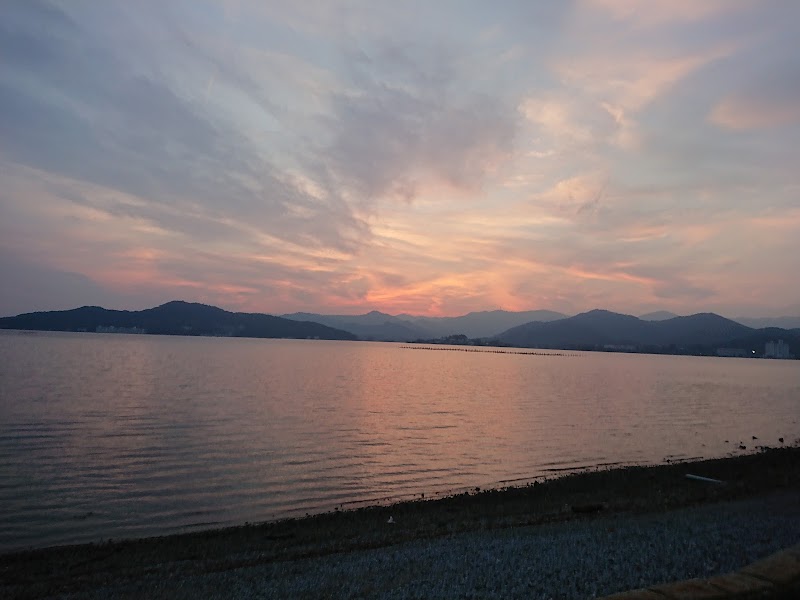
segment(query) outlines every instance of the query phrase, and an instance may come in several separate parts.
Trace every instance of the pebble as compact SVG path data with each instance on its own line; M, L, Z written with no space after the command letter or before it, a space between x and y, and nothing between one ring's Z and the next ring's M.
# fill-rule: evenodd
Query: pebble
M460 599L470 598L581 599L597 597L643 586L731 572L776 551L800 542L800 498L797 492L784 492L760 498L644 515L611 515L557 524L475 532L317 558L272 563L222 572L178 578L153 577L63 598L109 598L137 596L156 598L229 598L252 599L291 598L324 598L341 599L374 598L397 600L425 598Z

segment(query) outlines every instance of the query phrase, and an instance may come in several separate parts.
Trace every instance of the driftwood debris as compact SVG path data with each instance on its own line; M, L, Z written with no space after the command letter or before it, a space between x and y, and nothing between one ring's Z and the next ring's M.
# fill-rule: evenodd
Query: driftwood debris
M697 475L690 474L686 474L686 478L690 479L709 483L720 484L724 484L725 482L721 480L712 478L705 477Z

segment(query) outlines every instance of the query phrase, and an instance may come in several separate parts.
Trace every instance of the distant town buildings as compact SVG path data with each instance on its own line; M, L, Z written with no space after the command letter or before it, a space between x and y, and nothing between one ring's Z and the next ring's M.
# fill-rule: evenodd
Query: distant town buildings
M788 359L793 357L792 356L789 350L789 345L782 340L775 341L770 341L765 344L764 358Z
M116 333L139 334L145 334L146 330L142 328L136 327L128 327L106 326L97 326L95 330L96 333Z
M753 358L760 356L764 358L777 359L792 359L796 357L790 352L790 345L782 340L773 340L765 343L763 354L758 355L756 350L752 350L743 348L719 347L716 351L717 356L724 357L749 357Z

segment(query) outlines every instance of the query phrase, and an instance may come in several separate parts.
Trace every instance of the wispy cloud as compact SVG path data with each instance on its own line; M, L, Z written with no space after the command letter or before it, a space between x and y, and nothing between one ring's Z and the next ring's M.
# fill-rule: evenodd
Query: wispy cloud
M0 312L101 303L134 309L177 297L266 312L381 310L449 314L492 308L582 310L600 306L631 312L665 308L681 312L716 310L730 315L771 311L800 302L791 257L800 254L796 139L800 125L800 72L793 53L800 20L798 5L779 0L683 1L596 0L513 2L491 7L479 2L403 3L345 2L234 2L65 4L34 0L0 6L0 248L4 280L14 292L0 297Z
M691 0L677 0L667 3L654 3L647 0L585 0L584 6L608 13L615 20L650 28L668 25L689 23L706 20L712 17L737 11L753 5L752 0L708 0L704 2L695 2Z

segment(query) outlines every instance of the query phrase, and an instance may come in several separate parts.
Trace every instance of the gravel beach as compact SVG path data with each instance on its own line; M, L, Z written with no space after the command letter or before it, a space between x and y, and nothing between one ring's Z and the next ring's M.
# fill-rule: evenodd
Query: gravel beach
M647 585L731 572L778 550L800 543L800 450L792 448L715 461L581 474L526 488L460 495L452 498L324 515L298 520L189 535L33 551L0 556L0 596L7 597L117 598L122 597L182 598L590 598ZM686 478L687 473L727 480L727 484L715 484Z

